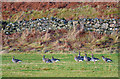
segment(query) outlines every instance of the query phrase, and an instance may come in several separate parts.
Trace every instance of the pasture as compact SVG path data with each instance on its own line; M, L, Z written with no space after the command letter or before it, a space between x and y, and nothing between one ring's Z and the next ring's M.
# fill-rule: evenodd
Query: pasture
M94 54L94 56L100 59L100 60L95 63L90 61L88 62L85 61L81 62L77 62L74 60L74 56L79 54L77 53L56 53L48 54L50 53L45 54L35 53L10 53L6 54L2 54L2 76L5 77L118 77L118 54L116 53L110 54ZM45 55L46 57L51 59L52 55L53 56L60 59L60 62L52 63L44 63L42 60L42 55ZM105 55L104 56L112 59L113 61L114 62L106 63L104 62L101 57L103 55ZM12 60L12 56L15 56L16 59L18 59L22 60L22 62L18 64L11 61ZM91 57L91 54L88 54L89 57ZM83 55L85 54L81 53L82 56L85 56Z

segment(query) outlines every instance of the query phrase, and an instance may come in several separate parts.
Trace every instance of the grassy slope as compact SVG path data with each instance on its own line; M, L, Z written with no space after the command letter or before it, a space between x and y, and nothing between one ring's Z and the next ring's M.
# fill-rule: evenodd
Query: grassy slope
M100 58L100 61L95 63L95 64L92 62L79 62L79 63L74 61L74 58L73 58L75 54L67 53L61 53L45 54L46 56L46 58L51 58L51 56L53 56L57 58L61 59L61 61L56 63L43 63L42 60L42 56L43 54L34 53L30 54L21 53L19 54L3 54L2 57L2 69L3 77L35 77L117 77L118 75L118 54L94 54L96 55L94 56ZM103 55L112 59L114 61L110 63L105 63L101 58L102 55ZM16 56L14 57L23 60L23 62L18 64L11 62L11 60L12 56ZM81 55L83 56L83 52ZM90 56L90 54L87 55Z
M42 10L40 11L34 10L26 12L24 12L22 11L15 14L11 14L11 21L15 22L21 15L23 15L20 20L22 20L24 18L26 20L40 18L47 17L49 18L54 16L55 17L59 18L63 18L67 19L72 18L75 20L78 20L78 17L82 17L81 18L85 17L90 18L95 18L99 16L104 16L101 18L104 19L109 19L108 15L109 16L111 15L115 16L118 15L119 12L117 8L108 8L104 10L104 9L102 10L103 14L101 15L101 13L94 8L88 5L84 6L81 7L80 5L79 7L74 9L70 8L69 9L65 8L61 9L53 8L52 7L49 12L49 10L44 10L46 11ZM6 15L10 16L7 14L10 12L6 11L2 11L4 12L1 14ZM32 12L31 14L29 13ZM9 17L8 20L10 19ZM106 16L108 17L105 17Z

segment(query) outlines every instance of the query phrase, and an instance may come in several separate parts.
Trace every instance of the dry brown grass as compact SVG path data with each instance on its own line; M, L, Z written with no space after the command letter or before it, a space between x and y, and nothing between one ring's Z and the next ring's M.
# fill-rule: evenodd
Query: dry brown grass
M113 45L117 43L118 41L119 43L119 34L115 32L114 34L108 35L104 34L102 35L95 32L85 32L83 28L83 30L77 29L79 26L80 28L79 24L76 28L76 24L75 27L75 28L71 30L62 29L58 30L48 30L45 32L36 31L34 27L31 31L30 33L26 28L26 30L21 33L23 34L17 33L15 33L11 35L8 35L2 34L3 48L7 47L8 48L10 47L8 46L18 47L22 47L29 46L25 48L23 49L26 50L26 48L29 48L30 43L31 45L33 44L33 46L30 46L34 48L41 46L39 47L45 48L43 47L47 47L51 50L59 50L68 51L76 49L78 50L82 49L91 50L95 52L96 50L94 49L105 48L110 48L108 49L116 48L114 49L118 48ZM34 44L35 42L36 44L35 46Z

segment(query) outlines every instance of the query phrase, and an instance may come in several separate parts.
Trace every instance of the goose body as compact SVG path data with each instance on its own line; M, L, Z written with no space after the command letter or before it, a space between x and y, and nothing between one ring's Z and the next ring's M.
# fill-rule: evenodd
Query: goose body
M60 59L56 59L52 56L51 62L52 60L52 62L56 62L60 61Z
M98 61L99 61L99 59L94 57L92 53L92 56L91 61L95 61L93 62Z
M47 63L51 63L53 62L49 59L44 57L46 56L44 54L43 56L43 60L42 58L43 62Z
M91 61L91 58L86 56L88 55L86 54L85 53L84 60L87 61Z
M107 58L106 59L103 55L102 58L105 62L108 62L113 61L111 59Z
M77 54L74 58L74 59L76 62L83 61L83 59L79 58L78 58Z
M13 55L12 62L16 63L23 62L21 60L13 58L15 57Z
M46 63L52 63L52 61L50 59L46 58Z

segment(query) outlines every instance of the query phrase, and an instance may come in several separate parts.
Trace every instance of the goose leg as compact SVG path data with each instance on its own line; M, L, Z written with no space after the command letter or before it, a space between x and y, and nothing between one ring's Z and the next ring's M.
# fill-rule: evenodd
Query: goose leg
M106 61L105 62L106 64Z
M95 65L95 60L94 63Z

